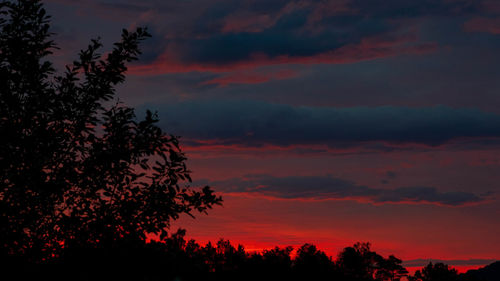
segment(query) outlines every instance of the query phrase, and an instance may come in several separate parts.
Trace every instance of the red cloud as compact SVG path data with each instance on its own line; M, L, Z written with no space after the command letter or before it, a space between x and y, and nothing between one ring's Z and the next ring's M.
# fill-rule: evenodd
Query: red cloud
M500 34L500 17L496 18L492 18L478 17L480 18L475 18L468 21L464 24L464 27L467 32L485 32L493 34Z
M296 11L311 9L311 12L308 17L307 24L304 28L311 32L316 32L321 28L316 24L324 18L341 14L352 14L357 12L349 6L351 0L326 0L319 2L309 2L305 1L293 2L289 2L280 9L271 13L263 13L251 12L247 10L241 10L224 17L224 24L221 31L224 32L260 32L275 25L282 17Z
M269 73L243 72L238 72L219 77L211 80L206 81L201 84L206 85L216 84L222 87L226 86L230 84L256 84L263 83L267 82L271 80L280 80L292 78L298 75L296 71L286 69L275 72Z
M274 25L278 18L267 14L259 15L254 14L246 12L242 14L243 13L231 14L230 16L226 17L224 25L222 28L222 32L259 32Z
M388 57L405 54L426 54L434 51L438 48L436 43L416 43L416 39L414 35L406 35L408 36L396 37L376 36L363 39L359 44L351 44L326 52L311 56L295 56L283 55L274 57L270 57L265 54L259 53L255 53L251 58L244 61L236 61L232 63L223 64L211 63L189 63L183 62L178 59L178 51L171 47L166 50L157 60L152 63L144 65L135 65L130 68L130 74L137 75L157 75L171 73L182 73L195 71L204 72L227 72L249 70L264 66L292 64L341 64L350 63ZM247 77L246 80L255 81L264 81L263 77Z

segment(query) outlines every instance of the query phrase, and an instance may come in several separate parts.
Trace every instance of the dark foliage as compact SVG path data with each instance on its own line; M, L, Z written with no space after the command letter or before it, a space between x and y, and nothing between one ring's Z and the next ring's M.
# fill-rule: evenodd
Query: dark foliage
M315 245L309 244L305 244L297 250L295 258L293 262L293 271L295 276L302 280L330 280L334 277L340 277L339 270L336 269L333 262L331 258L326 255L323 251L317 249Z
M139 43L150 35L142 27L132 32L123 30L121 39L106 56L98 53L102 46L99 39L92 40L88 47L80 52L78 57L62 75L57 75L48 57L55 47L49 28L49 18L39 0L0 1L0 155L0 251L3 256L22 256L38 262L60 255L63 249L84 247L115 248L123 241L144 241L148 232L165 237L169 223L183 213L203 212L222 201L208 186L198 191L182 184L191 180L177 137L165 134L157 125L157 115L148 111L144 119L138 121L132 109L114 100L115 86L125 80L126 63L136 60L140 54Z
M468 281L496 281L500 280L500 261L498 261L479 269L466 271L466 273L461 275L459 280Z
M477 271L487 271L490 279L478 279L468 274L457 274L455 270L443 264L431 264L416 272L414 276L409 276L399 259L391 255L387 259L372 251L368 243L358 243L341 251L336 260L328 256L311 244L305 244L294 251L292 247L278 248L252 253L245 251L242 245L235 246L226 240L221 240L214 244L209 243L202 247L193 240L185 241L185 231L178 231L160 242L145 243L141 240L122 239L110 248L90 248L86 247L66 249L65 254L44 264L31 264L11 259L8 265L17 280L79 280L83 281L98 280L119 280L123 281L142 280L182 280L186 281L195 280L220 281L239 280L248 281L253 280L321 280L354 281L393 281L408 276L410 280L427 281L445 281L449 280L472 281L499 280L500 273L490 270L495 264L486 267ZM346 264L345 257L352 254L353 248L362 258L352 259ZM353 273L354 268L363 274ZM372 257L378 260L374 263Z
M390 255L388 259L379 259L378 269L376 273L377 278L382 280L399 281L403 277L408 275L408 271L402 266L402 260L399 259L392 255Z
M457 281L459 277L458 272L454 269L450 268L447 264L439 263L434 264L430 263L427 266L420 270L417 270L414 275L410 280L413 281L431 281L435 280L448 281Z

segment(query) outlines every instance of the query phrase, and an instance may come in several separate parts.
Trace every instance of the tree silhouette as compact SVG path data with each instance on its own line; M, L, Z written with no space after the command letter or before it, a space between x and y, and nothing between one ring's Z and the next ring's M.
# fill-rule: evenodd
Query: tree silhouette
M182 183L191 181L190 173L185 164L186 158L179 146L178 137L166 134L157 126L158 116L148 110L144 119L138 121L132 109L115 100L115 86L125 80L126 64L137 59L140 54L139 43L150 36L145 28L139 28L132 32L123 30L121 39L106 56L98 53L102 46L99 39L93 39L61 76L57 75L48 57L56 47L51 39L50 20L39 0L0 1L0 134L2 138L0 145L0 241L3 254L20 254L41 260L57 254L60 249L85 245L111 245L120 239L130 238L144 240L147 233L159 234L164 239L168 225L183 213L193 215L194 211L204 212L221 201L208 186L199 191Z
M403 277L407 276L408 272L402 265L402 260L397 258L391 254L387 259L382 257L378 263L378 268L375 274L377 280L398 281Z
M286 280L291 275L291 271L292 261L291 254L293 247L289 246L283 248L279 247L275 247L269 250L264 250L262 254L262 262L260 268L261 272L266 276L266 280Z
M378 267L378 263L382 257L376 253L370 250L370 243L357 243L352 247L346 247L338 256L336 265L337 265L339 271L342 272L344 280L372 280L376 270Z
M294 273L299 277L304 280L330 280L332 276L335 276L335 269L334 262L323 252L317 249L315 245L309 244L305 244L298 249L293 264Z
M432 261L428 265L421 270L417 270L413 276L408 279L414 281L454 281L459 280L459 276L457 270L449 267L448 265L441 263L432 264Z

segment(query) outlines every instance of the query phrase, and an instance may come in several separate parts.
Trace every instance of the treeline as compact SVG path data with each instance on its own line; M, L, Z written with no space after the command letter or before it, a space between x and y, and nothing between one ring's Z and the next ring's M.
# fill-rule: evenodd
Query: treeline
M369 243L357 243L351 247L346 247L335 257L331 257L312 244L305 244L294 251L293 247L278 247L260 252L247 252L242 245L235 246L227 240L221 240L214 244L210 243L202 246L193 240L186 241L184 231L179 231L160 242L145 243L138 239L124 239L105 245L99 244L94 247L67 247L60 256L41 262L30 262L20 257L8 256L2 263L12 280L177 280L318 280L363 281L407 280L416 281L472 281L481 280L470 275L458 274L456 270L440 263L430 264L412 275L402 266L402 261L394 256L384 257L371 250Z
M351 281L401 280L409 275L399 259L393 256L383 257L371 250L368 243L359 243L344 249L333 259L313 245L305 244L294 253L292 247L276 248L258 253L251 253L224 240L203 246L193 241L187 241L182 231L167 237L165 229L182 214L205 213L223 201L210 187L190 188L191 176L177 137L167 134L159 127L157 114L148 111L143 118L136 117L133 109L115 99L116 86L124 82L128 63L139 59L141 42L151 35L141 26L134 31L123 30L121 38L110 51L103 52L100 40L94 38L61 73L56 72L48 56L57 48L50 30L50 18L40 0L0 0L0 280L104 280L108 281L143 280L327 280ZM409 279L421 281L453 281L465 278L443 264L428 265ZM154 233L162 237L161 242L145 243L146 233Z

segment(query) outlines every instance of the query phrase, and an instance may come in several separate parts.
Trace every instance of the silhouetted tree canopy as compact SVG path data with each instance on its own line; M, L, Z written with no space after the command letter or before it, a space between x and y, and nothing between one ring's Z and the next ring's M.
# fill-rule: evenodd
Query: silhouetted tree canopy
M442 263L438 263L434 264L431 262L426 266L422 269L415 272L414 276L409 279L412 281L455 281L459 280L459 275L456 269L451 268L447 265Z
M168 224L182 213L191 214L195 211L203 212L222 201L208 186L200 190L187 187L183 182L191 182L190 173L185 164L186 158L179 146L178 137L165 134L157 125L157 115L149 111L143 119L137 120L133 109L115 100L115 86L124 82L128 63L136 60L141 53L139 43L150 36L146 29L138 28L134 31L123 30L121 39L108 54L102 56L100 39L95 39L79 53L78 58L61 75L56 73L48 57L57 46L51 39L50 19L39 0L0 1L0 135L2 139L0 145L0 238L3 254L23 254L34 259L43 259L57 254L59 249L80 245L104 245L126 237L144 240L147 233L154 233L165 237Z
M297 250L296 256L293 263L294 274L304 280L311 280L311 278L314 280L331 280L332 277L337 275L336 273L335 266L333 260L322 251L317 249L315 245L309 244L305 244Z
M402 265L402 260L397 258L391 254L387 259L379 258L378 264L378 268L375 275L376 279L380 280L399 281L403 277L407 276L408 272Z
M370 250L370 243L357 243L352 247L348 247L343 250L338 256L338 260L337 265L344 276L348 280L371 280L374 274L377 267L378 267L377 263L381 260L380 256L374 252Z
M409 280L424 281L446 281L450 280L471 281L496 281L500 275L498 263L464 274L457 274L455 270L443 264L431 264L416 272L414 276L410 276L397 258L392 255L386 258L366 248L367 243L358 243L351 247L345 248L334 260L311 244L304 244L294 252L292 247L278 247L260 252L247 252L242 245L233 245L227 240L221 240L213 244L200 245L195 240L185 240L185 231L181 230L160 241L146 242L120 239L111 247L102 248L74 247L67 249L64 256L52 259L50 263L36 264L22 263L12 280L79 280L83 281L110 280L132 281L143 280L223 281L288 280L294 281L313 280L358 281L389 281L408 276ZM342 258L353 249L365 249L368 256L377 256L381 259L376 264L368 263L362 259L352 260L348 268ZM351 268L356 268L364 273L372 271L372 275L356 275L352 273Z

